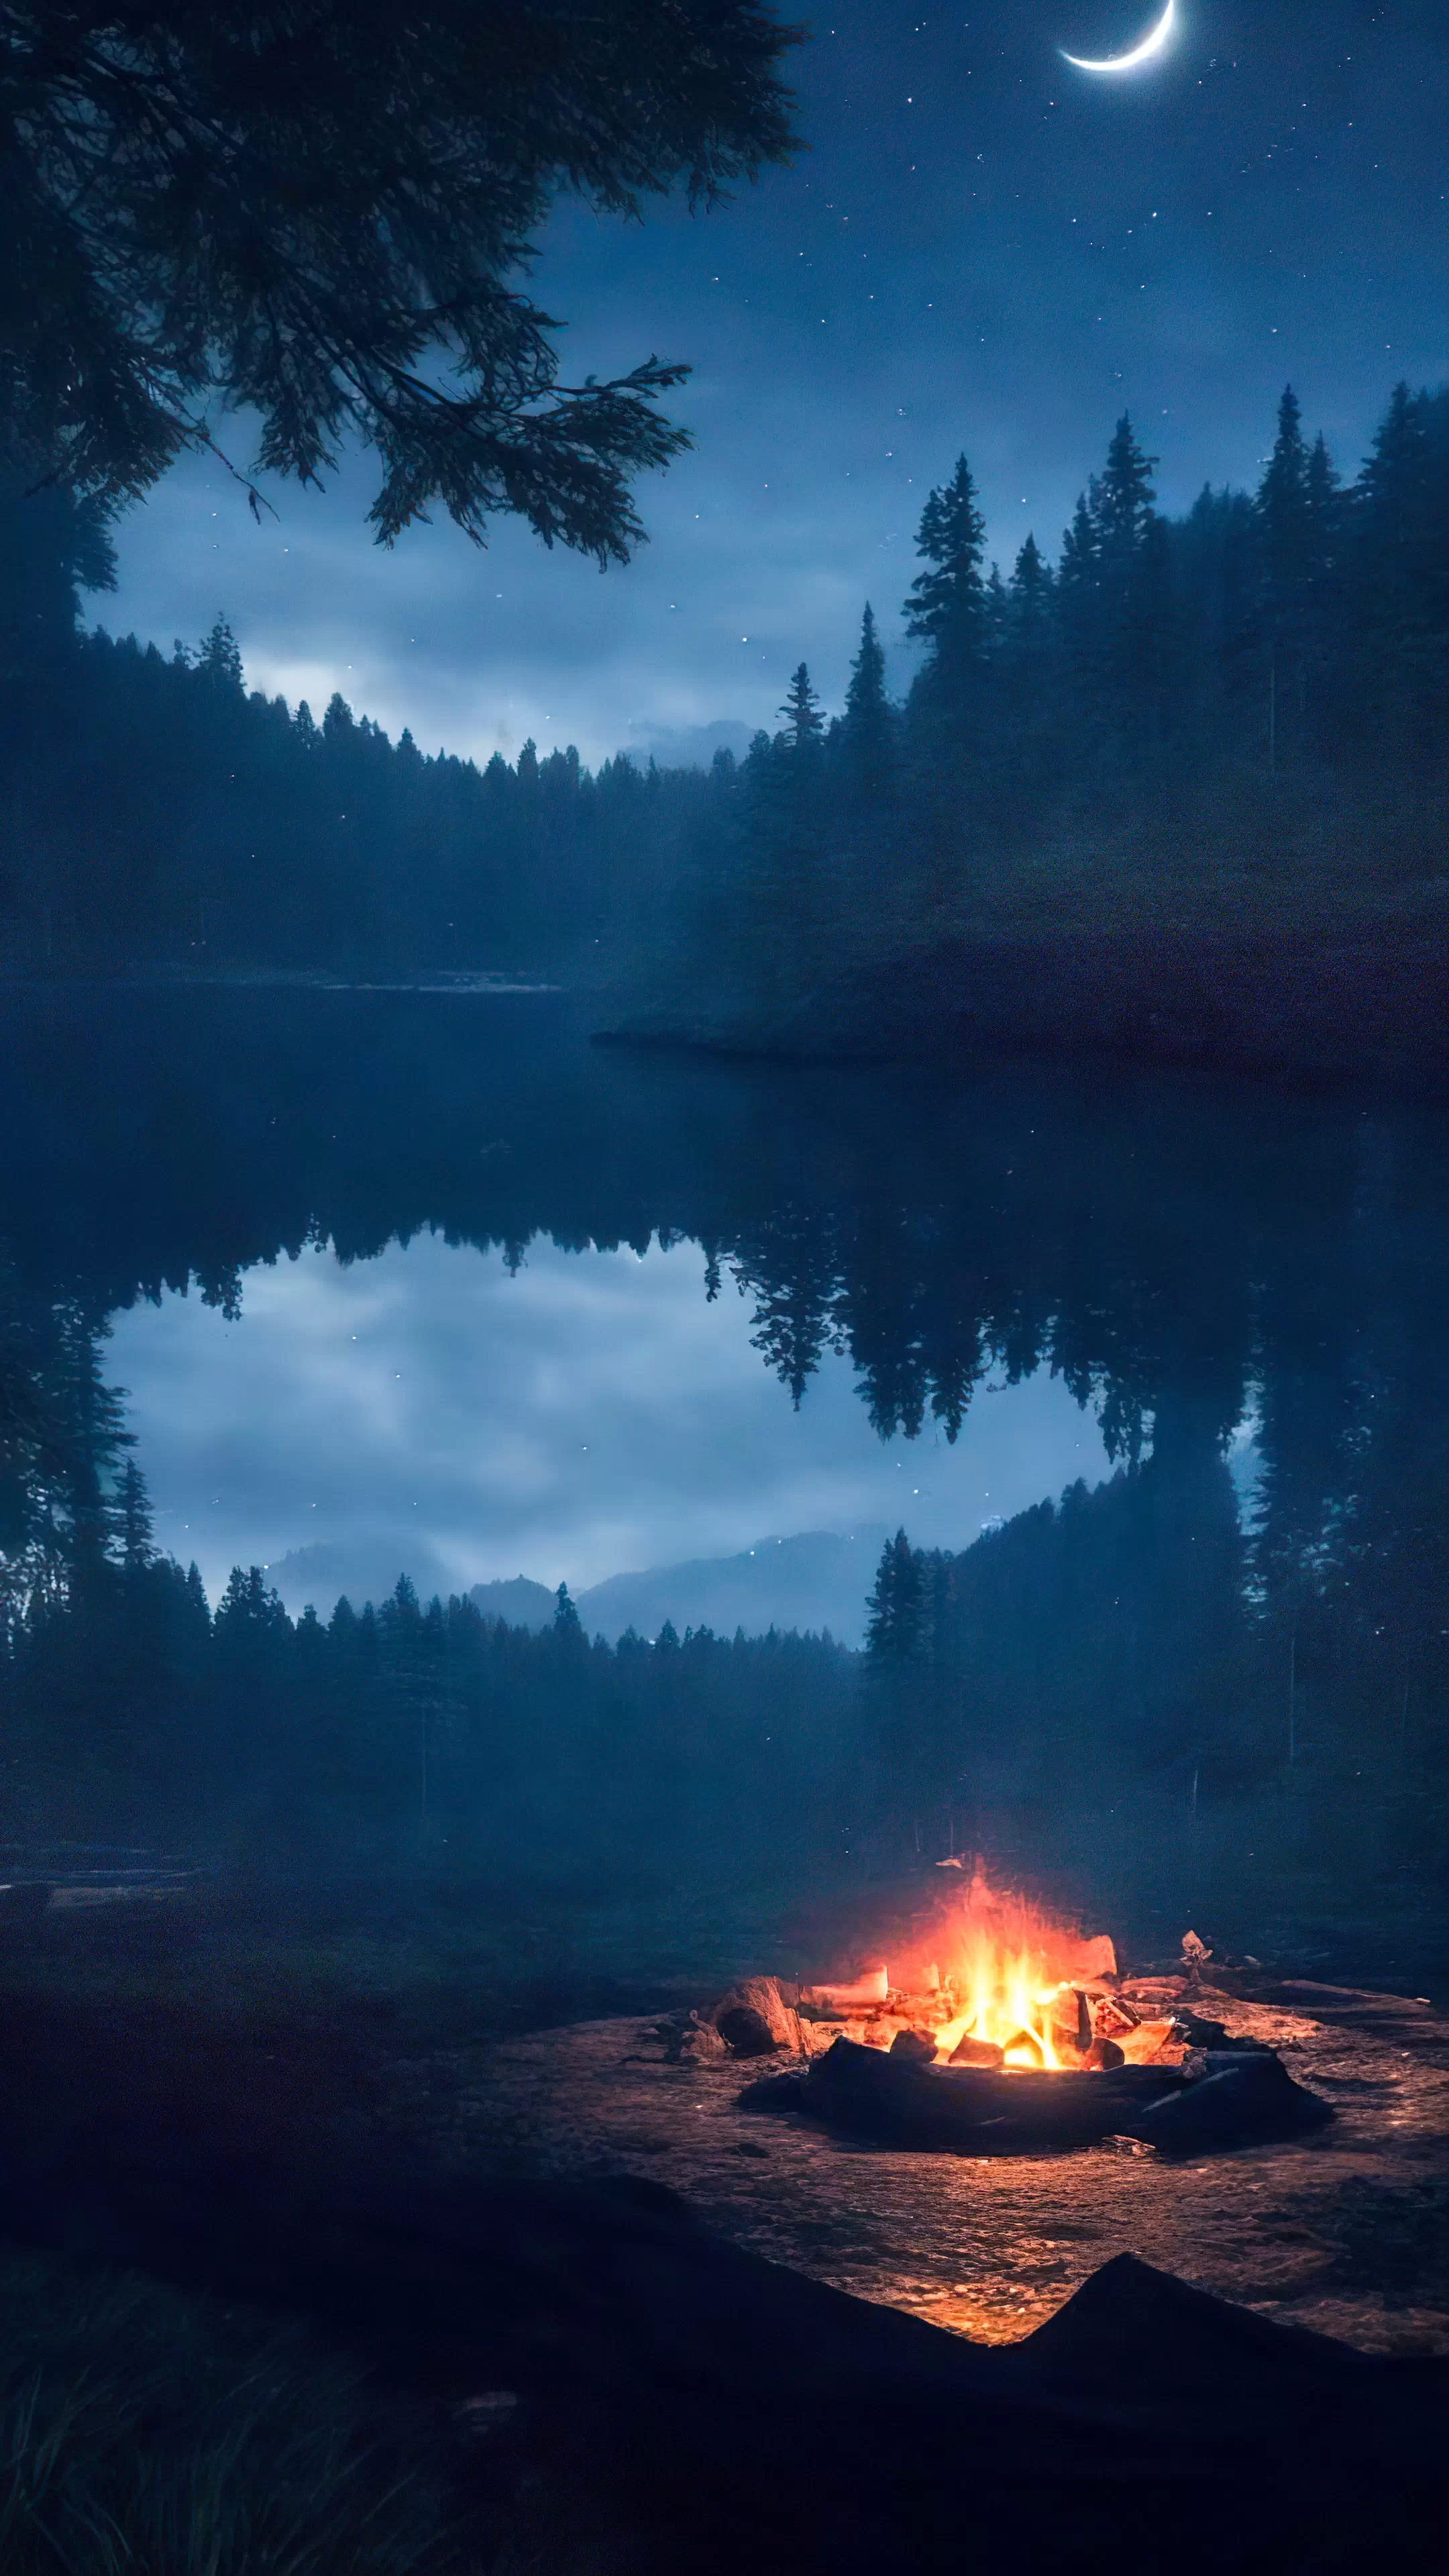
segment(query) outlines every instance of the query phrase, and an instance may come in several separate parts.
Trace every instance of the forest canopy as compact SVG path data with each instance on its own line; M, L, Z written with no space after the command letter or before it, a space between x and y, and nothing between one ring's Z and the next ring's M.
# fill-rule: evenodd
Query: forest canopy
M477 540L498 512L521 514L543 540L621 561L642 536L629 483L688 443L656 403L688 370L652 357L616 380L561 386L552 318L523 289L534 235L560 191L609 213L637 218L645 199L681 187L696 206L790 154L794 139L778 67L795 34L753 0L622 0L602 11L551 0L288 0L264 10L240 0L183 10L142 0L41 1L0 11L0 434L47 479L119 502L145 493L185 446L211 445L215 409L252 409L262 424L256 468L316 484L352 435L377 451L383 473L370 518L383 542L438 505Z

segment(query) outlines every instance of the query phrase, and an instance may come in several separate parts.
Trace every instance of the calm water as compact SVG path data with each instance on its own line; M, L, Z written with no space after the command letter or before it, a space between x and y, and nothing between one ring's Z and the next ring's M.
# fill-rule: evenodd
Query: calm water
M122 1388L164 1545L199 1563L213 1596L234 1562L266 1564L293 1601L384 1589L406 1567L426 1592L521 1574L582 1590L630 1570L731 1555L803 1532L835 1533L841 1547L762 1598L768 1616L858 1621L882 1535L902 1522L918 1545L957 1551L1073 1482L1144 1465L1074 1573L1018 1527L1021 1641L1008 1645L998 1582L964 1686L983 1742L1030 1703L1076 1758L1114 1671L1166 1707L1151 1756L1174 1799L1273 1775L1394 1786L1374 1856L1438 1902L1449 1687L1449 1232L1442 1122L1429 1110L1014 1065L946 1085L922 1074L742 1067L597 1049L566 998L537 996L65 990L4 998L3 1224L7 1301L32 1333L66 1313L103 1333L102 1374Z

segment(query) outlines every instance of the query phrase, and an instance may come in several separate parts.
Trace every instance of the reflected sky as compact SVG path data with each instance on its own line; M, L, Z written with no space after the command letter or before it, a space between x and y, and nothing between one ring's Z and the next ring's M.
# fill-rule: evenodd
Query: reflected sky
M918 1544L965 1546L988 1520L1110 1471L1094 1419L1045 1373L1013 1388L987 1382L954 1448L930 1429L916 1444L873 1433L848 1359L827 1356L799 1411L751 1345L752 1308L729 1281L710 1305L700 1247L567 1254L538 1239L515 1276L500 1256L426 1236L345 1267L325 1248L247 1272L240 1320L176 1294L117 1316L105 1373L129 1390L127 1412L156 1506L157 1540L185 1562L194 1557L214 1598L234 1563L274 1564L290 1549L320 1544L414 1575L423 1591L522 1573L579 1590L614 1573L738 1551L764 1536L904 1521Z

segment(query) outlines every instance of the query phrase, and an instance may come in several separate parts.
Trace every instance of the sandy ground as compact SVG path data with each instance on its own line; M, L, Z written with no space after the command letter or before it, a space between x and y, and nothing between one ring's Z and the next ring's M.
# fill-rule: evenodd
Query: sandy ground
M514 2150L534 2173L635 2172L669 2184L732 2240L855 2294L896 2305L981 2341L1012 2341L1042 2322L1104 2261L1124 2250L1271 2316L1338 2336L1369 2352L1449 2354L1449 2018L1416 2001L1304 1984L1273 1989L1273 2003L1202 1990L1194 2007L1280 2049L1293 2075L1335 2105L1335 2123L1308 2140L1179 2163L1102 2148L1033 2159L983 2160L866 2148L788 2119L740 2110L743 2083L787 2060L704 2068L668 2064L655 2019L616 2017L504 2041L448 2069L456 2087L452 2155L493 2169Z

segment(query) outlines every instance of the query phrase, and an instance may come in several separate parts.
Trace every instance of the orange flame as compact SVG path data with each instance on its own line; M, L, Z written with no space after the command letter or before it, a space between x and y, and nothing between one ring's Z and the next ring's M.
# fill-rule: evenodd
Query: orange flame
M965 2036L1003 2048L1006 2066L1055 2069L1079 2061L1066 2030L1075 2036L1078 2008L1074 1988L1115 1972L1115 1960L1110 1939L1089 1939L1020 1895L993 1889L979 1860L968 1885L948 1908L932 1940L942 1985L954 2009L936 2031L939 2055L946 2058ZM910 1983L926 1982L918 1970Z

